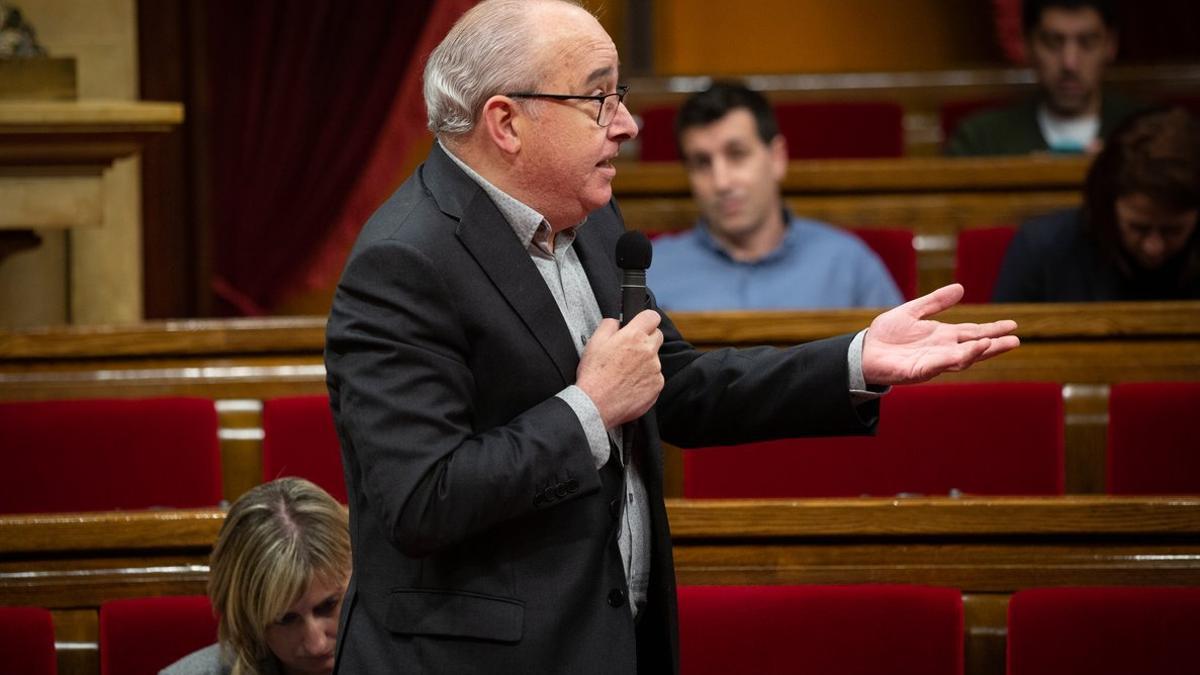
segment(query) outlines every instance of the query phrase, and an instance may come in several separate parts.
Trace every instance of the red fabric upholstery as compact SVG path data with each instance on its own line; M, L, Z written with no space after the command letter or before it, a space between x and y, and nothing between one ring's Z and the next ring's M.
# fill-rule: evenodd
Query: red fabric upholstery
M1113 385L1110 392L1108 439L1108 490L1114 494L1200 494L1200 447L1193 424L1200 409L1200 382L1160 382L1156 383L1124 383Z
M805 101L777 103L773 106L780 131L787 140L789 159L900 157L904 155L903 107L896 103L877 101L836 101L824 102ZM642 161L679 161L679 154L676 146L674 128L678 110L676 106L660 106L641 109L640 156Z
M206 596L164 596L107 601L101 605L99 613L99 647L101 675L156 675L162 669L190 653L217 641L217 621Z
M216 412L212 400L193 398L160 398L137 400L113 400L103 399L0 403L0 445L6 462L0 476L0 512L53 512L128 509L155 507L214 507L222 499Z
M945 494L954 488L968 494L1005 494L1056 495L1064 491L1064 435L1061 387L1056 383L961 383L896 387L882 399L878 436L794 439L684 451L684 496L691 498L748 498L888 496L900 493Z
M298 476L309 480L321 487L342 503L348 502L339 444L328 399L326 395L314 395L271 399L263 403L263 480L268 481L283 476Z
M959 233L957 242L955 279L964 286L964 303L990 303L993 289L1001 268L1007 248L1016 232L1016 228L1011 226L1003 226L965 230Z
M952 137L958 126L964 119L976 113L988 109L1002 107L1010 104L1013 100L1006 98L985 98L981 99L969 99L944 102L940 108L940 124L944 140L948 140Z
M817 673L824 675L862 675L884 673L895 675L960 675L963 671L963 616L960 592L955 589L908 586L710 586L678 587L681 675Z
M911 230L858 228L850 230L866 243L883 261L904 298L908 300L916 297L918 285L918 276L916 251L913 244L913 234Z
M1014 594L1010 602L1008 620L1008 675L1093 675L1101 673L1172 675L1195 674L1200 668L1200 588L1111 587L1107 588L1049 588L1024 590Z
M55 675L57 671L57 662L53 623L51 613L46 609L34 607L0 607L0 673L19 673L23 675Z

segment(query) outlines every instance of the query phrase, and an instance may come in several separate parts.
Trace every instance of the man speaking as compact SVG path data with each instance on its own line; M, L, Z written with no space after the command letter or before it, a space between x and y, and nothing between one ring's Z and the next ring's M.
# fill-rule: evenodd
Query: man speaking
M1016 347L1015 324L947 325L923 318L956 303L962 288L947 287L876 317L868 331L785 349L695 351L653 305L619 326L620 278L614 248L625 227L610 193L618 147L638 132L623 102L615 45L589 12L561 0L485 0L464 15L430 57L424 74L429 126L439 139L426 161L367 222L346 265L329 320L326 353L328 385L342 447L349 496L354 569L340 624L337 673L668 673L678 671L674 572L663 497L661 438L685 447L818 434L871 433L878 412L877 391L885 385L921 381Z

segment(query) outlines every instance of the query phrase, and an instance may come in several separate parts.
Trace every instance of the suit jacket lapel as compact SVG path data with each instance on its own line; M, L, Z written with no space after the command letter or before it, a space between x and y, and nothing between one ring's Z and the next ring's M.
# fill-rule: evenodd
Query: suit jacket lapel
M574 342L560 311L544 280L531 260L528 252L522 248L510 225L485 192L450 159L436 144L424 168L424 177L444 213L458 220L457 236L543 349L559 371L565 385L575 382L578 358Z
M600 222L586 224L579 229L574 245L577 254L585 270L602 315L607 318L618 318L620 313L619 300L619 279L610 252L605 250ZM593 218L603 212L597 211Z

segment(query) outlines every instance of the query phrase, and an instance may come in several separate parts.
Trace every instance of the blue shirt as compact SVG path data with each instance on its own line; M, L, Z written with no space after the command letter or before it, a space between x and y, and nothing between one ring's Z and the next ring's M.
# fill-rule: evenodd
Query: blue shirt
M703 221L687 232L654 239L652 264L648 272L648 283L662 309L679 311L842 308L847 307L891 307L903 302L903 297L886 267L874 252L853 234L813 220L789 216L787 230L779 247L757 261L744 262L733 259L712 236Z

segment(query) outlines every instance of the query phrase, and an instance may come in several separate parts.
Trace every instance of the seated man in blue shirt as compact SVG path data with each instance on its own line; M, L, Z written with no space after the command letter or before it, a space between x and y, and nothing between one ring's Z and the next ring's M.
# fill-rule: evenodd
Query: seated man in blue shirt
M792 215L784 209L780 186L787 169L787 147L768 103L762 95L739 84L719 83L687 100L680 110L675 133L701 217L695 228L684 233L656 238L648 281L662 309L681 311L858 307L888 307L902 302L901 294L883 263L858 237L832 226Z

